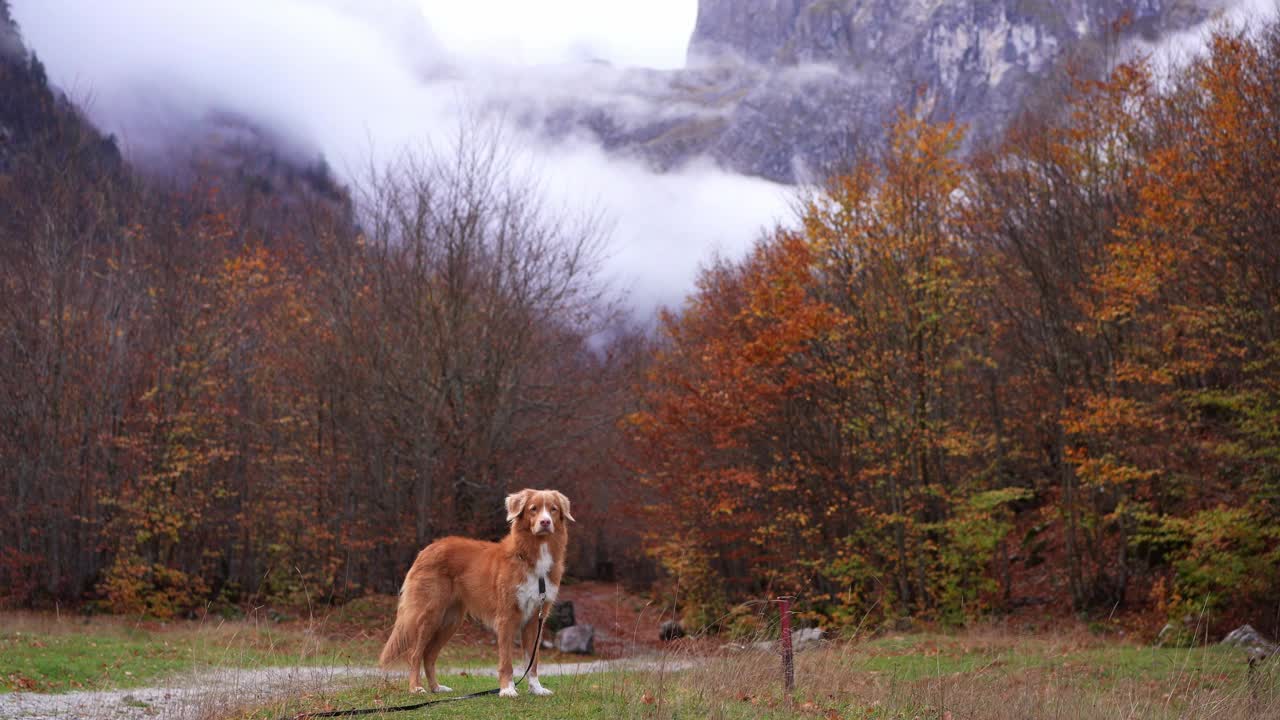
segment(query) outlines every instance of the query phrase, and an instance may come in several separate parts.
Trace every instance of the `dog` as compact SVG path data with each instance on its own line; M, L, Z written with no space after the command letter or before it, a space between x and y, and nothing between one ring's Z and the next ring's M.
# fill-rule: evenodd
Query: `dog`
M407 662L411 669L409 684L411 692L451 692L451 688L438 684L435 664L441 650L468 615L497 633L500 697L517 697L513 681L512 655L516 632L522 633L522 648L531 655L527 686L534 695L553 694L538 681L535 640L539 612L545 616L556 599L563 575L568 537L567 522L574 522L568 498L558 491L526 489L506 496L505 504L510 531L502 541L494 543L459 537L445 537L432 542L418 554L401 587L394 627L380 655L380 665L385 669L399 662ZM539 594L539 579L545 580L545 598ZM426 688L420 683L420 670L425 670Z

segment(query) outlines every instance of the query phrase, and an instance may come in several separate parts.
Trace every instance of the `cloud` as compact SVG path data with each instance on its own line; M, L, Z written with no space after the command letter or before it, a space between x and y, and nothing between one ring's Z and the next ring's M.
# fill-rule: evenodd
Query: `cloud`
M1217 11L1212 13L1206 21L1182 31L1168 34L1153 42L1136 40L1134 49L1143 54L1150 56L1157 67L1176 68L1186 65L1189 61L1206 53L1210 36L1217 30L1237 31L1243 28L1258 26L1262 22L1276 18L1280 13L1280 0L1225 0Z
M482 0L469 13L445 12L446 3L408 0L116 0L109 3L78 0L15 0L12 7L29 45L43 58L53 80L76 98L85 99L94 122L119 137L126 150L146 153L215 112L242 116L309 151L324 154L335 170L351 179L371 162L379 163L407 146L444 145L476 107L500 105L506 94L526 98L608 94L620 71L564 62L586 42L607 55L643 59L644 53L628 46L627 35L605 18L605 3L564 0L547 3L505 3L506 7L568 8L577 5L588 25L554 34L533 55L545 65L516 64L482 47L508 26L538 22L545 28L555 27L555 16L539 19L517 13L495 18L497 34L469 37L462 27L502 8L499 0ZM562 207L600 211L614 228L605 273L631 292L632 306L643 317L659 304L677 304L691 288L696 268L715 251L736 256L752 243L762 229L788 217L789 191L782 186L725 172L707 163L694 163L677 172L656 174L637 161L612 156L581 138L556 144L517 131L508 134L535 163L550 201ZM440 23L428 23L422 8L442 13ZM683 7L689 0L662 0L657 6ZM627 102L643 101L642 94L631 94Z
M467 0L420 0L425 12L440 29L449 49L459 54L498 57L517 63L544 63L597 57L619 65L665 68L682 68L697 9L697 0L649 0L627 3L592 0Z

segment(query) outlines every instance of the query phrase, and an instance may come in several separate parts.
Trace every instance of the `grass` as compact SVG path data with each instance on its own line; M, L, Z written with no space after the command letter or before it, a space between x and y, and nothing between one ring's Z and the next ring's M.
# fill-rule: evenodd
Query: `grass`
M634 718L638 720L785 718L940 720L1052 718L1280 718L1280 661L1251 676L1242 652L1218 647L1183 649L1146 647L1078 632L1024 636L990 628L951 635L924 633L834 644L796 657L797 690L790 698L781 690L777 655L753 650L694 657L679 649L667 654L672 659L697 659L695 668L678 673L622 672L546 680L558 694L551 698L522 697L514 701L490 697L433 707L430 718ZM416 702L422 698L403 693L403 682L370 681L345 689L299 697L232 716L238 720L264 720L302 712L351 707L374 707ZM493 687L493 678L453 678L444 681L462 693Z
M694 663L683 672L628 671L543 679L557 694L546 699L524 693L516 700L487 697L437 706L410 716L438 718L631 718L651 720L686 718L857 718L893 720L968 720L972 718L1188 718L1244 717L1280 719L1280 659L1271 660L1251 675L1241 651L1218 647L1186 649L1153 648L1114 637L1098 637L1081 628L1031 634L994 626L955 633L917 633L838 641L796 657L797 691L789 698L780 687L778 656L767 651L730 649L717 637L668 646L664 658ZM299 665L373 665L382 637L385 608L355 606L321 619L275 623L262 618L158 624L114 619L53 618L39 615L0 614L0 690L55 691L142 687L173 673L200 668ZM314 682L283 699L254 701L238 696L214 703L201 716L214 720L269 720L308 711L418 703L426 698L405 692L405 678L399 674L392 681L377 677ZM494 647L480 635L447 648L442 668L492 667ZM494 678L453 674L442 679L459 694L494 687ZM546 663L565 659L549 652Z
M718 717L791 717L808 715L826 717L925 718L1149 718L1280 717L1280 670L1275 665L1251 678L1242 652L1220 647L1181 649L1147 647L1080 634L1022 636L999 630L975 630L954 635L922 634L835 645L797 657L797 693L790 701L780 692L776 659L759 655L722 658L692 671L674 694L678 697L695 691L711 701ZM728 708L735 703L750 707L745 716Z
M522 720L587 720L628 716L626 694L620 691L625 684L626 675L619 673L546 678L544 684L557 693L547 697L534 697L522 688L519 698L511 699L489 696L442 704L410 713L378 713L365 716L371 718L429 717L433 720L472 718L518 717ZM352 687L326 690L251 709L226 717L238 720L275 720L282 717L292 717L302 712L313 712L343 708L389 707L458 696L495 687L496 681L493 677L464 677L453 675L440 678L455 691L448 694L426 696L406 693L404 681L368 681Z
M9 614L0 617L0 693L18 690L45 692L141 687L152 683L158 678L194 668L298 665L367 664L373 651L367 643L344 643L296 627L279 627L270 622L240 621L219 621L168 623L131 623L117 618L95 619L57 619L38 616Z
M53 693L81 690L124 689L147 686L164 677L200 668L245 668L295 666L374 666L384 638L381 629L349 617L358 607L319 620L274 622L264 617L229 620L210 618L200 621L131 621L117 617L57 617L26 613L0 613L0 693L22 691ZM455 645L447 649L441 664L451 667L470 667L489 662L489 649L475 643Z

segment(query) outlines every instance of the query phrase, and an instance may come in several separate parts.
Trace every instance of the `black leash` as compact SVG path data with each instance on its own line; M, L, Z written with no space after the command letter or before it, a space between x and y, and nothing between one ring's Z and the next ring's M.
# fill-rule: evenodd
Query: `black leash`
M279 720L306 720L310 718L326 718L359 716L380 713L406 712L431 706L499 694L501 687L483 691L460 696L438 699L414 704L379 708L362 708L317 712L305 712L283 718ZM541 599L539 608L537 633L529 661L521 677L512 684L513 688L523 682L530 672L539 652L544 624L544 615L546 590L545 579L540 577L538 582Z

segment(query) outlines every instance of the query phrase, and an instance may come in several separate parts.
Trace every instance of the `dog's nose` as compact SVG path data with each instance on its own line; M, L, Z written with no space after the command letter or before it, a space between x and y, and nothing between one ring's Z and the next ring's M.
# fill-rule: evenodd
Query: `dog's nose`
M545 529L546 528L550 528L551 524L551 520L547 519L540 520L540 527Z

